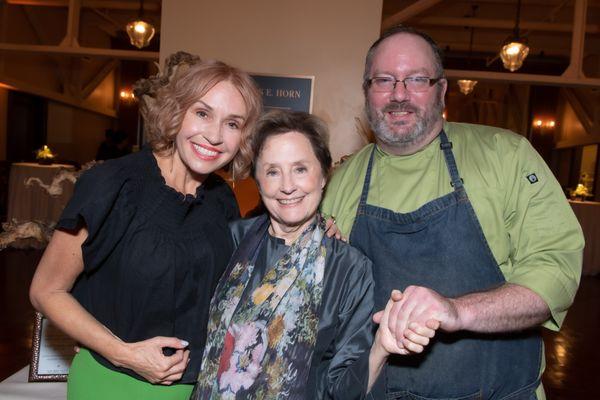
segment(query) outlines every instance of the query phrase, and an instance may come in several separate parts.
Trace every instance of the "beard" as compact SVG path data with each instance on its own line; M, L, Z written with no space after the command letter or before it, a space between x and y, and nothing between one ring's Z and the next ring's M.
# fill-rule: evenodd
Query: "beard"
M386 146L400 150L400 151L411 148L420 143L428 137L434 125L441 118L444 105L442 100L438 96L430 109L422 110L415 106L407 100L402 102L392 101L387 104L380 110L373 109L367 96L365 108L368 120L371 127L378 141ZM416 116L414 125L411 128L405 121L393 122L391 125L386 122L384 115L388 112L411 112Z

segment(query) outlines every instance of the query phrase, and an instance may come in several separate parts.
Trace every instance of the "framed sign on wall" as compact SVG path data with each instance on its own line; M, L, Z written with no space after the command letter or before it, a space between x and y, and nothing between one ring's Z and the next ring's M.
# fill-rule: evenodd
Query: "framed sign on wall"
M61 331L39 312L36 312L34 324L32 347L32 354L29 375L29 382L66 381L68 373L75 351L76 342Z
M312 108L314 81L314 76L287 76L260 74L251 74L252 78L256 81L262 94L264 107L266 111L273 109L284 109L296 111L312 112Z

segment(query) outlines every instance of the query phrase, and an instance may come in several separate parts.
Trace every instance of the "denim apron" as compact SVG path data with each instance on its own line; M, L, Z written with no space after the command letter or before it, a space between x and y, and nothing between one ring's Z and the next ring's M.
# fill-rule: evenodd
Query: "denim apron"
M371 154L358 209L349 242L369 257L374 262L375 294L375 310L383 309L393 288L404 291L409 284L428 287L447 297L457 297L471 292L482 291L501 286L505 280L492 254L466 192L452 152L452 144L442 129L440 135L441 147L451 179L453 192L428 202L414 212L400 213L367 204L375 147ZM445 333L438 329L435 337L423 353L407 356L391 356L384 370L385 379L379 379L372 393L376 399L499 399L524 400L536 399L535 392L539 382L542 345L538 330L507 334L478 334L470 332Z

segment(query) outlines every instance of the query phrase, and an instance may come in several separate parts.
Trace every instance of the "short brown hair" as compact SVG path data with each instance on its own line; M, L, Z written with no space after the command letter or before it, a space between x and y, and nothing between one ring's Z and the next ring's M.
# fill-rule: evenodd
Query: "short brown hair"
M140 111L145 122L144 130L146 138L153 150L159 153L172 151L175 139L180 130L186 112L197 100L201 98L217 84L224 81L230 82L240 92L247 109L247 116L243 126L239 151L231 162L232 176L239 176L241 171L248 167L244 164L249 157L244 155L250 153L249 140L262 109L261 95L253 79L246 73L222 62L213 60L201 61L197 58L193 62L185 64L185 68L174 69L172 74L166 78L155 80L158 86L146 91L140 98Z
M374 55L380 44L387 38L400 34L408 34L422 38L430 47L434 57L433 62L434 64L436 77L444 77L443 59L444 55L442 50L430 36L423 32L407 26L402 25L398 25L383 32L379 38L372 44L367 53L365 61L365 67L363 75L363 90L366 95L369 85L370 72Z
M251 169L252 176L256 178L256 162L262 150L267 139L272 136L293 132L299 132L308 139L311 145L313 151L321 167L323 176L328 180L331 170L332 158L328 147L329 133L327 126L324 121L317 117L308 113L295 111L279 110L273 110L263 115L259 120L255 129L255 133L252 137L251 148L252 152ZM245 171L246 176L251 171Z

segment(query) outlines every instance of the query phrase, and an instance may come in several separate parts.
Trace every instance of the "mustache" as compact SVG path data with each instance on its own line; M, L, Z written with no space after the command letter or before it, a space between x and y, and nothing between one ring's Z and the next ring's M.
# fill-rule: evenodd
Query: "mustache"
M418 113L418 108L408 102L398 102L392 101L384 106L382 110L382 112L409 112Z

